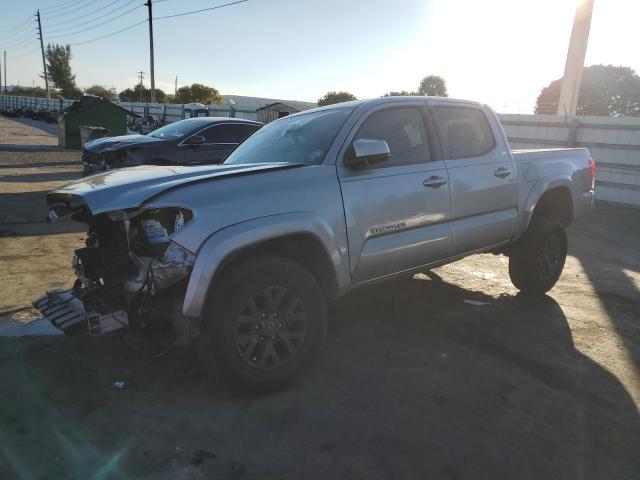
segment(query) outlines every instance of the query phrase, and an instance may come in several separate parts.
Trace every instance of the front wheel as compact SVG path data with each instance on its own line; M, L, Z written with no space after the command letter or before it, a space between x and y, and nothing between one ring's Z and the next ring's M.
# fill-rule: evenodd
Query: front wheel
M511 280L515 287L524 293L534 295L542 295L551 290L558 280L564 267L567 253L567 237L565 228L557 221L542 217L533 220L524 236L516 244L509 258L509 272Z
M319 352L326 334L327 312L324 296L313 276L304 268L288 259L276 257L265 257L249 260L234 266L219 280L220 286L213 293L207 310L204 331L200 343L200 352L206 365L210 367L215 360L222 374L234 383L246 389L256 391L273 391L289 385L306 369Z

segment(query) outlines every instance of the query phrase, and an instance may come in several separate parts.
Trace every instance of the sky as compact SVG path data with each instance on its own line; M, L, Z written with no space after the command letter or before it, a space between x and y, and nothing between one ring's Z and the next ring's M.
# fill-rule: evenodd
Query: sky
M156 87L172 94L176 75L179 86L196 82L216 87L220 93L315 101L330 90L346 90L361 98L377 97L391 90L416 90L421 78L432 73L445 78L450 96L484 102L499 112L531 113L541 87L562 76L577 0L250 0L239 4L197 14L154 21L155 65ZM0 9L0 49L7 49L8 84L41 85L42 60L33 28L24 23L39 7L45 42L71 43L73 58L71 64L80 88L97 83L120 90L137 84L137 71L145 71L145 85L149 87L149 41L144 0L3 0ZM640 72L640 57L638 53L640 0L595 0L586 65L602 63L629 66ZM223 4L233 0L154 0L154 18ZM134 28L95 42L80 44L138 23Z

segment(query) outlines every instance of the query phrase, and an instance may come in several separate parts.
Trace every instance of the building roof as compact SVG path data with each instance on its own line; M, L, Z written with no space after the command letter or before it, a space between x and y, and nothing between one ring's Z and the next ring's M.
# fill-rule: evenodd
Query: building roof
M140 117L141 116L129 110L128 110L117 104L104 98L95 95L87 94L83 94L79 100L75 100L70 106L64 109L65 112L73 112L82 108L91 106L99 104L107 104L126 113L128 115L136 117Z
M267 105L259 109L260 110L269 108L275 105L280 104L287 106L294 110L299 111L297 112L308 110L317 106L317 104L310 102L294 101L290 101L277 101Z
M227 110L231 108L240 111L255 111L270 105L277 103L283 103L301 111L318 106L314 103L301 101L276 99L263 97L254 97L234 95L222 95L224 103L216 108Z

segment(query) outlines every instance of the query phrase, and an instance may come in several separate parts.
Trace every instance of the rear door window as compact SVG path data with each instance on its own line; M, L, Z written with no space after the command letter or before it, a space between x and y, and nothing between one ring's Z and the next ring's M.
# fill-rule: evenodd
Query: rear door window
M477 108L461 107L437 106L433 108L438 130L444 152L450 159L474 157L488 154L496 145L495 138L485 115L483 111Z
M201 133L205 138L207 143L229 143L236 144L240 143L257 130L260 127L256 125L240 124L234 124L230 123L226 124L214 125Z
M260 128L260 125L244 124L238 124L237 127L238 136L237 134L238 143L242 142Z

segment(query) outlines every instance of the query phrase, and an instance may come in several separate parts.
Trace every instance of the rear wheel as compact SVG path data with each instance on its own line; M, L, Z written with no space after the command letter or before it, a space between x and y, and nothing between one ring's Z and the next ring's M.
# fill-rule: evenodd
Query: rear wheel
M557 282L562 272L565 263L567 252L567 237L565 228L558 221L542 217L533 219L527 231L514 247L509 260L509 272L511 280L515 287L524 293L535 295L542 295L549 291Z
M200 349L204 362L209 366L216 361L222 374L234 383L249 390L260 391L273 391L286 386L295 380L309 365L321 348L326 333L327 315L324 297L313 276L301 266L287 259L274 257L265 257L243 262L235 266L219 281L220 287L213 294L207 311L205 329L201 339Z

